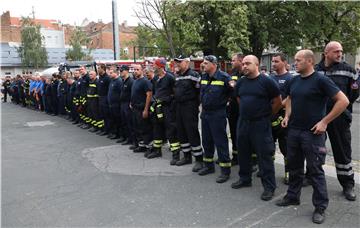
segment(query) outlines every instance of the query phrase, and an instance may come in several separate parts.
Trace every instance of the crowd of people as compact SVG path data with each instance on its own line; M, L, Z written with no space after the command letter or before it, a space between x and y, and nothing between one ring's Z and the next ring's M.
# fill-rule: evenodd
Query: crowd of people
M342 61L342 45L334 40L325 47L322 61L315 65L315 58L312 50L300 50L294 57L297 75L290 74L287 69L287 57L280 52L272 56L273 75L268 76L261 73L259 67L259 60L252 55L233 54L232 59L232 71L230 75L220 70L216 56L210 55L204 57L200 73L190 69L190 58L183 56L174 59L175 64L175 72L166 71L166 60L161 58L156 59L150 68L134 63L132 76L127 65L119 67L100 64L96 70L87 71L85 65L73 71L65 71L46 79L36 72L34 76L26 74L4 82L4 91L10 94L14 103L53 115L63 116L82 128L117 141L123 145L127 145L135 153L143 153L146 158L151 159L162 156L162 147L168 143L172 154L170 165L181 166L194 163L192 170L202 176L214 173L216 164L220 166L221 173L216 179L216 183L224 183L229 179L232 166L239 165L239 180L231 184L232 188L237 189L252 186L252 174L257 168L264 189L260 199L267 201L273 198L276 187L274 162L275 146L277 141L281 152L284 156L284 183L289 185L286 195L275 204L279 206L299 205L301 190L306 180L313 188L312 202L315 208L312 219L313 223L323 223L329 200L327 191L325 174L322 166L325 162L326 151L325 144L325 134L327 133L332 147L338 179L343 189L346 200L356 201L354 175L351 162L351 122L352 104L359 96L357 72L349 65ZM232 146L230 154L227 129L229 123ZM201 137L199 131L199 115L201 119ZM218 159L214 160L215 148Z

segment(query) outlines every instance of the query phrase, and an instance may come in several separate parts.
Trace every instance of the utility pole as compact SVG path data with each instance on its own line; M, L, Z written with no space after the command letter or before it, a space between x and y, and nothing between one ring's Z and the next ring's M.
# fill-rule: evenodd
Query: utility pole
M112 8L113 32L113 37L114 55L114 60L119 60L120 58L120 50L119 33L119 29L117 11L117 0L112 0Z

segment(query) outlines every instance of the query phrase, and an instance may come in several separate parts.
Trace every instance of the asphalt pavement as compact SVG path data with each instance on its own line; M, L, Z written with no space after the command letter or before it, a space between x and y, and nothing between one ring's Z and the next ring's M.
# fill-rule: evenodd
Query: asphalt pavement
M1 105L1 134L2 182L1 223L2 227L292 227L357 227L360 223L360 199L354 202L347 201L342 195L340 186L335 178L331 154L325 168L330 202L326 214L326 222L321 225L316 225L311 222L311 216L314 209L311 202L312 187L303 188L301 199L301 205L282 208L276 206L274 202L284 196L287 186L282 183L283 169L281 155L277 154L276 165L276 177L278 186L273 200L265 202L259 198L262 191L260 179L253 176L253 187L237 190L231 189L230 184L238 179L238 167L233 167L230 181L223 184L216 184L215 179L219 173L218 167L215 174L203 177L191 172L191 166L175 167L169 166L170 152L165 152L162 158L149 160L144 158L142 154L135 154L126 147L77 127L73 125L67 120L6 103ZM359 109L352 125L353 137L354 162L359 161ZM356 171L356 182L359 183L359 173ZM360 198L359 185L355 189Z

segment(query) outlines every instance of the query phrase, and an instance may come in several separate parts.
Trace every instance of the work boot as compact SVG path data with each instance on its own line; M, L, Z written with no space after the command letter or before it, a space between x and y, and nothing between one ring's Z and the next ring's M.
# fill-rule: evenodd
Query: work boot
M172 160L170 161L170 165L177 165L175 164L179 161L180 157L180 153L179 150L177 150L173 152L172 156Z
M162 156L161 149L162 148L154 148L152 152L146 156L148 157L146 158L150 159L158 157L161 157Z
M121 145L131 145L133 143L131 141L127 140L123 142L122 141Z
M192 172L197 172L203 168L204 166L204 165L203 161L202 156L196 156L195 159L195 164L192 169Z
M186 152L185 154L184 152L184 157L178 161L176 163L177 166L182 166L187 164L191 164L192 162L192 156L190 152Z
M126 138L125 138L121 136L116 142L117 143L122 143L126 141Z
M221 167L221 174L220 176L216 178L216 182L219 183L223 183L227 181L229 179L230 175L230 168Z
M245 187L251 187L252 185L252 183L250 182L245 182L239 179L238 181L231 184L231 188L236 189L242 188Z
M132 150L133 150L139 147L138 144L134 144L130 146L129 149Z
M117 139L120 137L116 135L111 135L113 136L107 137L112 140Z
M140 146L136 148L132 151L135 153L140 153L148 151L147 150L147 148L145 147Z
M144 157L148 158L146 157L153 152L153 148L148 148L146 152L144 153Z
M356 195L354 190L353 187L347 187L343 189L343 193L346 199L350 201L355 201L356 199Z
M89 129L89 133L90 132L94 133L98 131L99 130L94 127L93 127Z
M300 201L296 199L292 199L288 198L286 195L283 197L284 198L276 202L276 205L279 206L280 206L284 207L292 205L299 205L300 203Z
M322 224L324 222L325 218L325 210L321 208L316 208L314 212L313 213L312 219L313 223L320 224Z
M264 191L261 196L261 199L264 201L268 201L272 199L274 195L274 192L273 191L265 190Z
M198 174L201 176L207 175L213 173L215 173L215 168L213 167L208 166L204 166L201 170L199 170Z

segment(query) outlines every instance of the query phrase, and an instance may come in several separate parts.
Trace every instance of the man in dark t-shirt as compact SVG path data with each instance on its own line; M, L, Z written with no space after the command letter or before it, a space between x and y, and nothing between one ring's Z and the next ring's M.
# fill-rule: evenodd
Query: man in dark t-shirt
M315 209L313 214L312 221L319 224L324 222L325 216L325 211L329 202L324 171L322 166L325 162L326 151L325 142L325 132L328 124L345 110L349 102L346 97L330 79L314 71L314 53L310 50L301 50L295 56L295 62L296 70L300 75L296 76L289 82L285 92L287 96L285 117L282 123L282 127L288 127L287 149L287 153L288 166L290 177L289 187L284 198L276 203L279 206L299 205L302 184L304 176L304 159L306 159L308 177L314 190L312 199ZM326 104L329 98L334 100L334 106L330 113L326 116Z
M151 143L153 139L152 134L152 126L150 121L149 112L150 104L152 97L152 86L149 80L146 79L143 75L143 69L141 65L134 65L134 75L136 79L133 83L131 91L130 105L133 110L134 114L135 125L134 125L136 141L138 142L137 148L134 148L134 152L146 152L147 150L151 150Z
M279 87L282 100L282 104L284 108L286 95L285 94L285 87L287 82L293 77L286 69L287 62L286 57L283 53L276 53L272 58L272 67L276 74L269 76L276 81ZM274 141L278 141L279 148L284 157L284 164L285 170L284 183L288 185L289 179L289 175L287 167L286 153L286 143L287 133L286 129L281 127L281 122L285 114L285 109L281 108L279 112L273 115L271 122L272 122L272 133Z
M239 104L239 119L237 125L237 139L239 151L238 160L240 166L239 171L240 180L231 185L232 188L236 188L248 187L252 185L252 170L251 155L254 150L257 154L258 162L264 191L261 196L261 199L267 201L272 199L276 187L275 178L274 162L272 158L275 149L275 145L272 138L271 125L271 117L273 113L277 113L281 106L281 100L279 87L274 80L264 75L259 73L259 62L257 57L250 55L243 58L243 72L245 76L240 79L236 84L235 91Z

